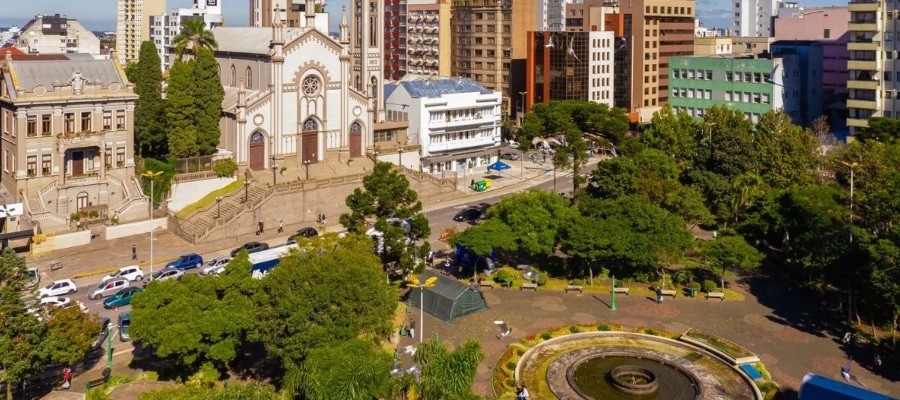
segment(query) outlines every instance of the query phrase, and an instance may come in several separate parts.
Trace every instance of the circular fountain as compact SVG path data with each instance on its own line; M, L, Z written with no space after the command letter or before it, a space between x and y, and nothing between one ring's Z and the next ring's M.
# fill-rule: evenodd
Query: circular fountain
M569 388L585 399L623 400L640 399L692 400L701 396L700 387L697 383L697 378L688 371L676 367L665 361L650 354L637 355L627 349L604 348L601 354L586 348L574 353L572 359L564 360L556 368L560 368L566 365L566 382ZM561 389L559 385L551 385L552 388Z
M655 375L651 370L631 364L613 368L609 374L609 378L613 387L624 393L636 395L645 395L654 393L658 390L659 384Z

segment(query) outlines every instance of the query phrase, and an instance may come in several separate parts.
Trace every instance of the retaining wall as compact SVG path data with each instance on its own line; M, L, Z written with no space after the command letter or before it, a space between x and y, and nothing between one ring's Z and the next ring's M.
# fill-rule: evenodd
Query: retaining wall
M147 233L154 229L167 229L168 218L159 218L154 220L148 220L125 224L114 225L106 227L106 239L109 240L135 235Z

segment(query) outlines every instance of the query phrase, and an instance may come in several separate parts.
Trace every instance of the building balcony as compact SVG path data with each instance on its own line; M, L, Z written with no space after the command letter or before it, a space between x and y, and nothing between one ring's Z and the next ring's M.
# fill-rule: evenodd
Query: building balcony
M847 88L850 89L876 90L878 89L879 82L872 80L847 80Z
M82 132L80 133L61 133L57 135L59 142L64 148L81 147L89 147L94 146L102 148L105 140L107 139L107 134L104 132Z
M877 32L878 30L878 23L852 23L852 22L848 24L848 31Z
M427 149L429 153L435 153L444 152L481 147L490 147L495 145L494 137L485 137L479 136L474 138L458 140L444 141L436 143L432 142L427 144ZM441 131L438 135L444 135Z
M868 127L868 119L848 118L847 118L846 122L849 127L853 127L860 128Z
M854 108L861 109L876 110L878 109L878 105L876 100L865 100L847 99L847 108Z
M445 131L451 131L463 127L480 127L489 126L495 123L497 119L492 116L475 116L467 118L462 118L446 121L432 121L428 123L428 127L433 130L438 129Z
M869 71L879 71L878 62L874 60L870 61L856 60L848 60L848 70Z
M871 12L880 10L880 1L876 0L851 0L848 5L848 10L851 12Z
M848 42L847 47L848 51L879 51L880 44L876 42Z

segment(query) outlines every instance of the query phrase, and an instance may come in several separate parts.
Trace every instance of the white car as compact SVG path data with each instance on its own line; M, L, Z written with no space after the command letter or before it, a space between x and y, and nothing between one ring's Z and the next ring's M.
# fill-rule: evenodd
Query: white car
M122 267L116 271L106 276L101 280L104 282L119 278L123 278L132 281L139 281L143 279L144 273L139 266L133 265L135 266L130 266Z
M224 269L230 261L232 259L225 257L220 258L216 258L208 261L201 270L200 273L202 275L219 275Z
M56 296L66 295L74 293L78 291L77 285L70 279L66 279L62 280L57 280L38 290L38 297L41 298Z
M45 297L40 299L40 305L45 306L50 305L62 308L67 307L71 305L71 298L67 297L57 296L50 297Z

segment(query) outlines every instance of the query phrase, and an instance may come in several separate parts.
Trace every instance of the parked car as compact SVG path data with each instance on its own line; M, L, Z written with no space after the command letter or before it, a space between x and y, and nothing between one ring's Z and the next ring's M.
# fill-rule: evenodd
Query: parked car
M231 251L230 256L234 257L242 250L246 249L249 254L250 254L266 250L269 248L268 244L261 242L249 242Z
M519 144L517 141L509 140L508 143L510 148L516 149L519 148L520 145Z
M453 218L453 220L458 222L461 221L471 221L479 219L482 215L482 210L475 208L468 208L458 212Z
M111 320L105 317L101 317L99 321L100 325L100 330L95 340L92 345L92 349L96 349L102 346L103 342L106 340L110 330Z
M515 153L509 153L509 152L501 155L502 160L503 159L515 161L519 160L519 155Z
M28 276L28 280L25 285L25 289L30 289L36 286L40 283L40 275L36 268L28 268L27 271Z
M119 336L121 341L124 342L130 341L131 339L129 332L131 313L131 311L120 314L118 317L118 322Z
M87 313L88 311L87 307L83 303L79 301L72 301L70 297L53 296L51 297L46 297L41 299L40 302L42 306L51 306L63 309L77 306L82 312Z
M103 303L104 308L108 309L112 309L118 307L129 305L134 295L142 292L143 290L139 288L130 286L120 290L110 297L104 300Z
M304 227L296 232L295 236L301 236L306 238L315 237L319 235L318 231L315 228L311 227Z
M70 279L64 279L62 280L58 280L51 283L38 291L38 297L43 298L53 296L68 295L77 292L78 289L76 284Z
M181 269L187 269L198 268L203 265L203 260L201 256L197 254L191 253L193 254L186 254L181 256L177 259L167 264L166 267Z
M142 269L136 265L118 268L118 270L110 274L105 276L102 280L104 282L115 279L119 278L123 278L132 281L139 281L143 279L144 273Z
M173 279L178 280L186 273L182 270L168 267L155 272L144 282L143 287L146 288L149 283L153 281L160 281Z
M79 301L76 300L69 303L69 304L62 307L63 308L78 307L82 312L86 314L89 313L89 309L87 307L83 302Z
M91 300L96 300L115 293L124 288L130 286L130 282L126 279L122 278L118 278L110 281L105 282L101 282L87 297Z
M201 275L219 275L224 269L232 258L222 257L221 258L217 258L207 261L203 268L200 272Z

